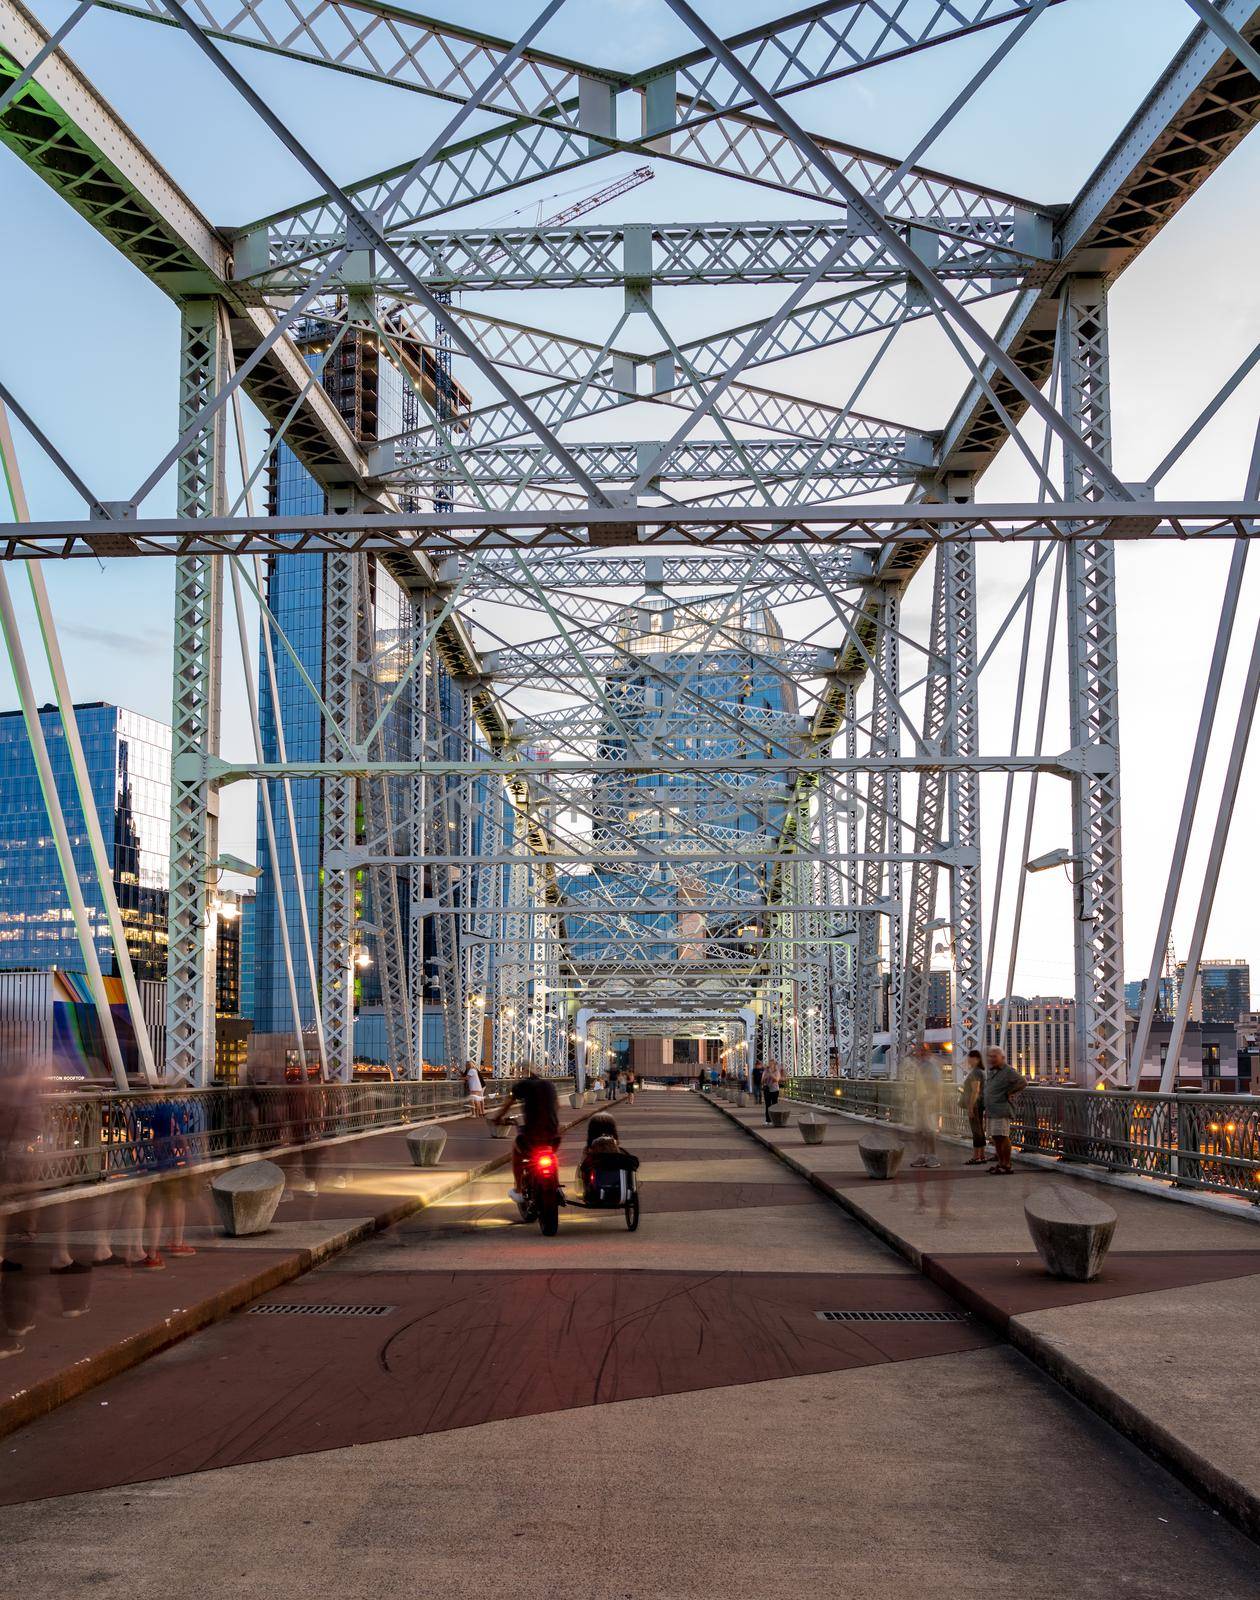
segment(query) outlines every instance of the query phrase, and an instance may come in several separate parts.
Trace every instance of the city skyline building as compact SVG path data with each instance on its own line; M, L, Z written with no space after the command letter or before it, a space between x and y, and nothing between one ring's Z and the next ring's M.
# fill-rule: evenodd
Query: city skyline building
M1255 1086L1250 1081L1250 1055L1238 1022L1205 1022L1195 1018L1187 1022L1179 1058L1178 1069L1172 1084L1173 1090L1201 1090L1206 1093L1242 1093ZM1139 1087L1149 1091L1158 1089L1167 1060L1173 1024L1171 1018L1163 1017L1154 1021L1142 1058Z
M217 917L215 1002L216 1016L215 1039L215 1081L224 1085L244 1082L252 1018L245 1008L248 997L243 982L247 936L252 925L255 891L221 890L217 896L213 909Z
M78 703L74 709L96 813L113 870L112 881L136 979L165 979L169 861L171 731L167 724L104 701ZM22 713L0 712L0 970L83 971L83 961ZM58 707L40 707L40 720L102 971L117 976L117 964Z
M1251 1010L1250 964L1242 959L1203 959L1200 963L1197 981L1189 1012L1191 1019L1211 1023L1236 1024L1239 1018ZM1178 983L1184 983L1185 963L1178 963Z
M1024 997L1016 995L989 1003L985 1045L1003 1048L1011 1065L1030 1081L1051 1084L1071 1084L1079 1081L1075 1044L1074 1000L1059 996ZM1003 1012L1007 1023L1003 1029Z

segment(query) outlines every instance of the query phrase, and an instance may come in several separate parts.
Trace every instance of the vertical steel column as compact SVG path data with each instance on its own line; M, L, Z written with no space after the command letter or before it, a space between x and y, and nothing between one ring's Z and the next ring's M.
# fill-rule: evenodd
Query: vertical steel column
M790 931L789 919L781 913L775 913L770 919L771 947L770 978L768 1011L770 1055L790 1073L795 1072L795 1064L788 992L790 981L790 964L788 950Z
M955 769L948 774L949 842L954 849L967 852L950 868L949 887L953 952L952 1029L956 1060L960 1065L966 1051L983 1045L985 1004L981 890L979 777L975 769ZM979 753L975 548L969 543L948 543L941 548L944 559L951 719L945 745L947 755L974 757Z
M828 948L823 942L824 919L817 909L794 916L792 923L795 936L794 963L801 976L798 982L797 1027L799 1057L798 1072L809 1077L826 1074L829 1031L827 1013ZM812 806L808 799L799 806L797 837L797 851L808 850L792 868L793 904L817 908L823 887L823 875L817 858L821 836L821 800Z
M525 821L515 806L510 804L505 793L502 803L505 808L504 840L512 860L507 872L505 915L501 920L502 939L495 971L494 1056L496 1073L509 1071L523 1063L526 1052L526 1016L531 949L531 918L524 913L530 902L530 873L527 847L523 836Z
M1077 882L1074 927L1075 1013L1078 1068L1084 1082L1125 1082L1120 785L1115 566L1113 543L1102 539L1070 542L1067 553L1071 742L1075 748L1092 747L1105 758L1103 774L1074 776L1072 783L1072 844ZM1064 410L1086 445L1108 463L1111 455L1109 356L1106 293L1101 278L1072 278L1060 296L1060 347L1063 353ZM1097 498L1100 491L1085 463L1069 449L1065 453L1065 488L1068 499Z
M915 860L910 871L910 890L905 922L905 963L903 1006L894 1046L894 1059L901 1060L910 1046L921 1041L925 1029L929 997L932 938L931 924L936 918L939 865L932 853L939 849L944 823L947 784L943 771L938 769L919 772L916 811ZM942 545L936 550L929 632L929 655L922 735L923 748L931 754L940 751L950 702L951 653L946 595L949 547Z
M335 1081L350 1081L353 1068L355 874L348 864L356 838L356 780L348 775L324 779L322 789L321 995L330 1074ZM354 667L358 628L358 560L353 554L329 554L324 559L323 697L329 712L353 745L356 735ZM325 761L342 758L327 725L322 732Z
M170 872L168 928L166 1076L194 1085L208 1084L213 1074L215 1018L214 992L216 927L209 903L212 866L218 855L218 792L204 771L206 760L218 753L220 726L223 578L220 558L200 554L176 559L175 585ZM218 300L200 299L182 303L178 426L182 434L228 379L228 336L223 308ZM176 509L180 517L218 516L226 513L226 407L221 408L181 455L177 464Z
M557 1029L557 1005L559 986L559 917L548 916L533 919L537 934L534 947L533 982L531 1013L531 1052L537 1070L556 1075L564 1069L559 1046L563 1037Z
M850 1075L854 1073L857 1018L857 986L860 980L858 962L858 927L856 918L850 917L845 926L848 943L833 946L836 989L833 994L837 1049L840 1072ZM846 869L843 894L849 904L859 902L861 880L858 858L861 847L861 820L859 806L855 796L856 774L850 773L851 785L845 816L845 855ZM856 761L858 752L857 683L855 678L846 684L844 694L845 756L850 761ZM839 844L837 821L837 849Z
M889 983L888 1029L891 1040L897 1040L904 1008L903 889L903 868L900 862L888 861L885 879L887 898L892 907L886 919ZM886 731L887 751L890 756L900 755L902 721L897 712L896 703L900 695L900 591L890 591L886 594L884 622L880 632L880 666L887 684ZM902 780L899 770L889 769L886 783L886 845L890 852L901 853L904 842L901 828L902 808Z
M867 806L860 877L860 902L870 907L884 897L887 877L887 898L900 898L901 870L880 859L889 848L897 848L899 833L891 822L900 815L900 776L878 762L897 751L899 739L897 714L892 701L898 689L896 635L899 617L898 593L887 586L878 592L874 660L879 670L871 675L873 693L869 747L874 765L866 780ZM858 912L857 968L855 985L854 1070L859 1077L870 1073L880 980L880 924L875 911ZM901 942L899 921L889 918L890 1030L895 1041L901 1009Z
M409 1079L418 1075L413 1066L414 1027L407 978L397 866L387 860L375 862L369 869L379 977L389 1059L394 1072ZM384 706L384 695L376 673L377 649L375 612L368 555L359 555L357 579L358 595L358 645L356 653L358 727L370 730ZM383 777L363 780L360 787L366 838L371 842L374 854L397 855L391 785L395 780ZM397 741L394 721L397 711L389 718L374 742L377 748L366 752L369 758L390 759Z
M466 1031L463 965L458 925L464 885L455 868L448 864L431 865L437 908L434 921L438 981L441 998L445 1057L448 1065L461 1065ZM446 677L449 693L448 704L443 705L442 674L435 670L430 679L431 689L429 713L431 743L439 753L438 759L464 760L466 755L467 694L453 679ZM434 780L434 829L437 846L432 854L448 856L459 853L462 788L460 777L444 776Z
M844 880L839 871L839 821L832 784L824 783L819 789L817 827L822 860L819 879L821 905L826 908L822 921L827 942L825 946L825 973L826 1059L828 1063L840 1055L839 1028L839 1008L843 974L839 958L842 947L836 942L841 926L841 917L837 910L844 898Z
M481 1063L484 1053L483 1029L489 1000L490 978L493 966L490 940L498 940L502 931L500 919L495 915L501 903L502 868L492 860L502 853L500 830L501 785L498 778L485 780L488 786L487 798L478 807L481 824L479 855L486 859L470 870L473 911L468 925L474 937L468 942L468 995L466 1047L466 1058Z
M426 896L429 888L428 875L423 861L430 832L427 815L429 786L423 773L417 773L408 781L409 815L409 852L413 859L410 869L407 936L408 946L407 966L412 999L413 1033L413 1057L419 1074L424 1070L423 1023L427 989L425 961ZM427 651L413 679L410 721L411 759L423 762L428 756L428 722L430 659ZM413 655L420 650L427 634L428 603L423 600L413 608L411 650Z

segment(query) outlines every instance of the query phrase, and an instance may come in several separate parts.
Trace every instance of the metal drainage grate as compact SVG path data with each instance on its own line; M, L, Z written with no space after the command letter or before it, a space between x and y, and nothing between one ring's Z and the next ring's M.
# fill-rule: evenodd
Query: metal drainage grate
M967 1320L966 1314L949 1311L898 1311L822 1310L815 1313L817 1319L832 1322L854 1322L858 1323L877 1322L906 1323L961 1323Z
M392 1305L348 1304L275 1303L251 1307L250 1314L263 1315L295 1315L377 1317L386 1315L398 1309Z

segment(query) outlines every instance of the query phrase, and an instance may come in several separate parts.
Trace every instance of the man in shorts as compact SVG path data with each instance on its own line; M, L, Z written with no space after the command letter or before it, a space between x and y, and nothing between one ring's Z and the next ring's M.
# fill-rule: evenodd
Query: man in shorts
M996 1163L987 1169L990 1174L1007 1175L1013 1171L1010 1133L1014 1110L1013 1101L1025 1089L1025 1079L1008 1063L1003 1050L992 1046L986 1053L987 1070L984 1088L984 1106L988 1132L996 1151Z

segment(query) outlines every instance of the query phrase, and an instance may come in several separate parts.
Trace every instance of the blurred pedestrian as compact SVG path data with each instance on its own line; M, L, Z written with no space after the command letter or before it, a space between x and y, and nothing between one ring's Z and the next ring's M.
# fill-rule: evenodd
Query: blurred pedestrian
M751 1087L755 1100L760 1100L764 1073L764 1067L759 1063L753 1067L751 1077Z
M767 1125L771 1123L771 1110L778 1102L784 1077L783 1069L777 1060L771 1059L764 1068L761 1083L764 1108L764 1118Z
M996 1162L987 1169L990 1174L1007 1175L1013 1172L1012 1160L1011 1125L1015 1114L1014 1101L1026 1087L1024 1077L1009 1065L1003 1050L992 1046L986 1053L988 1070L985 1078L984 1105L988 1129L996 1151Z
M6 1210L30 1183L33 1175L36 1145L43 1131L40 1096L47 1074L36 1060L23 1052L9 1051L0 1062L0 1209L0 1239L0 1270L11 1272L21 1270L21 1266L6 1250L10 1232L16 1229L21 1219L15 1214L6 1214Z
M164 1268L163 1247L170 1256L180 1257L196 1255L196 1249L185 1241L188 1198L197 1184L188 1171L192 1154L186 1118L179 1103L171 1099L162 1099L150 1107L148 1113L148 1139L144 1162L157 1179L143 1190L145 1204L142 1237L143 1252L135 1267L152 1270Z
M985 1070L983 1059L979 1050L973 1049L966 1056L968 1071L959 1089L961 1103L969 1124L972 1138L973 1154L963 1165L984 1165L986 1158L986 1137L984 1100Z
M919 1155L909 1163L911 1167L936 1169L941 1165L936 1153L941 1113L942 1076L939 1058L924 1044L916 1047L913 1053L912 1074L912 1126L919 1149Z
M471 1113L474 1118L485 1118L485 1090L478 1066L470 1060L465 1065L464 1074L464 1083L470 1104Z

